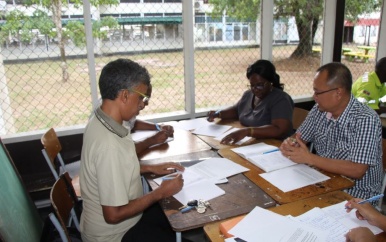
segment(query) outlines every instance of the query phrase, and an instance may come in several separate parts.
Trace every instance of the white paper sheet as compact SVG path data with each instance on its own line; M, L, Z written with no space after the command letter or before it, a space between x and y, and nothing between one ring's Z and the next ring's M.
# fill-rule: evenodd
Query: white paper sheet
M184 172L179 172L168 175L158 178L154 179L155 182L160 185L163 181L163 177L167 177L176 175L178 173L182 173L184 181L184 185L182 190L174 196L175 198L183 204L192 199L200 199L209 200L216 197L224 194L225 192L214 184L224 181L225 178L236 174L244 172L250 170L228 159L224 158L209 158L189 167L185 168Z
M255 144L239 147L231 149L232 151L236 153L242 157L246 159L249 157L254 156L258 154L262 154L265 152L266 152L277 149L278 147L271 145L269 145L263 142Z
M284 168L266 173L258 174L272 184L284 192L286 192L300 188L309 185L324 181L331 178L314 169L304 164L296 164L298 165L291 166Z
M226 192L220 188L212 182L208 180L204 179L197 182L193 183L189 185L184 185L184 188L178 193L173 196L174 197L182 204L187 204L187 202L193 199L202 199L208 201L212 199L222 195Z
M278 242L280 241L287 242L305 242L326 241L326 232L311 227L288 218L259 207L255 207L251 212L229 231L229 233L246 241L251 241Z
M196 129L192 132L193 134L200 135L208 136L212 137L216 137L222 134L231 128L233 126L225 125L220 125L213 123L207 122L207 124Z
M315 208L303 214L296 217L291 217L291 219L307 224L315 228L320 229L327 232L327 241L344 242L346 241L345 235L349 229L345 226L338 220L334 218L329 216L320 208ZM342 209L342 207L339 208Z
M293 162L286 157L282 155L281 151L277 151L265 154L260 154L248 157L247 160L248 160L252 163L266 172L270 172L276 170L284 168L290 166L298 164L294 162Z
M189 131L196 129L200 127L208 124L209 123L206 118L196 118L198 119L182 120L180 121L175 124L173 124L173 128L174 127L182 129Z
M357 227L368 227L374 234L378 234L382 232L382 230L375 226L371 225L365 220L361 220L357 219L355 214L355 210L353 210L349 213L346 212L345 205L348 201L342 201L344 202L327 207L323 208L322 210L329 216L339 221L349 229L351 229Z
M211 180L215 182L224 178L250 170L228 159L224 158L211 158L200 162L188 168L186 168L194 171L194 172L199 174L205 178L209 180Z

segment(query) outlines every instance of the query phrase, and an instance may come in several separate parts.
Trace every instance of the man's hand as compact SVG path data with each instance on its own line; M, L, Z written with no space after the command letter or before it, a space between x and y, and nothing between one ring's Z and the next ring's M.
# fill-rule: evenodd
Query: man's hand
M169 136L167 137L173 137L174 131L174 130L173 126L169 125L160 125L161 130L165 132L167 132L165 133Z
M178 163L170 162L166 162L168 163L164 163L155 165L145 165L146 169L147 168L145 172L150 172L159 175L165 175L173 173L177 171L184 171L185 168Z
M166 180L162 181L161 185L157 188L161 193L163 198L166 198L172 196L177 193L182 189L184 181L182 175L183 174L177 174L174 178L170 180Z
M284 156L285 156L292 161L298 163L302 163L306 164L310 161L309 156L311 154L308 148L305 143L301 140L300 135L301 134L297 133L294 138L290 137L283 141L283 142L280 147L279 147L283 155Z

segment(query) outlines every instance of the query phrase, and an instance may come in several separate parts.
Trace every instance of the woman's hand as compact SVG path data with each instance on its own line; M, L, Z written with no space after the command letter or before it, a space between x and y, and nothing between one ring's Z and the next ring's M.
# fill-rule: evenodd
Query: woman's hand
M236 143L241 140L248 135L249 129L250 128L244 128L246 129L241 129L233 132L225 136L220 142L222 144L228 145L232 145Z

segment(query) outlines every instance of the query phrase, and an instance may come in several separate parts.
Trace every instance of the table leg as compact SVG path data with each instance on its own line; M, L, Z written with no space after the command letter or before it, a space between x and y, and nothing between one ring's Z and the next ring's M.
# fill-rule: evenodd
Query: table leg
M181 232L176 232L176 242L182 242L182 236Z

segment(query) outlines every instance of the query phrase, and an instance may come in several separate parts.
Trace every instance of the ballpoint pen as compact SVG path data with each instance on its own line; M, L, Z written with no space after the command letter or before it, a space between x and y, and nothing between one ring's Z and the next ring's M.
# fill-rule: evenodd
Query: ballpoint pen
M266 154L274 152L279 151L279 148L278 148L276 149L275 149L268 151L262 153L262 154Z
M365 200L363 200L357 203L359 204L363 204L369 202L375 201L383 197L384 195L385 194L381 194L374 196ZM346 206L345 209L349 209L350 208Z
M383 197L384 195L385 194L381 194L374 196L365 200L358 202L358 204L363 204L367 202L370 202L375 201Z

